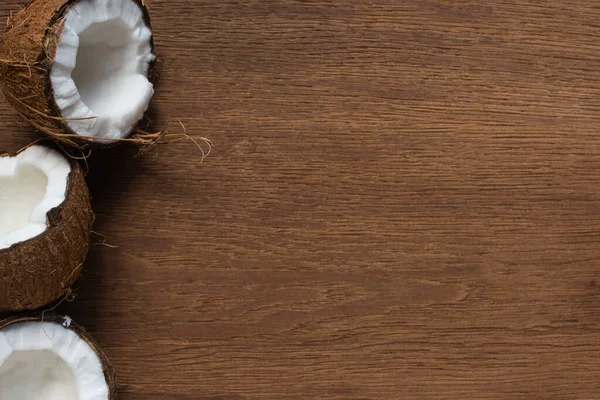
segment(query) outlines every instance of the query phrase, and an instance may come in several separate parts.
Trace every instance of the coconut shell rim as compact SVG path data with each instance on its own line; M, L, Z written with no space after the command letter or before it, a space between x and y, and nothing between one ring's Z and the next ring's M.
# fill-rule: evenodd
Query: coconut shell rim
M116 378L116 374L112 364L97 342L87 331L84 327L71 320L69 325L65 326L66 317L56 313L43 313L36 312L32 313L27 313L0 319L0 332L10 326L21 323L32 322L44 322L53 323L61 326L65 329L70 330L76 334L80 339L87 343L96 355L101 365L105 380L109 390L108 400L116 400L117 385Z
M0 255L13 251L18 247L30 244L44 236L47 235L49 230L58 226L62 218L62 214L65 204L71 200L71 195L74 184L74 176L77 171L76 170L81 168L77 162L72 159L61 154L64 157L68 160L71 166L71 170L67 177L67 186L65 190L65 200L59 205L49 210L46 214L46 228L42 233L20 242L16 243L5 249L0 249ZM16 157L20 152L11 153L3 157ZM41 145L49 148L53 148L51 146Z
M62 117L62 113L55 99L54 90L50 77L53 61L49 60L48 55L44 50L44 43L50 43L51 37L55 35L54 26L64 18L66 14L74 5L83 0L67 0L52 16L48 22L44 36L42 39L42 50L38 58L38 62L44 65L44 77L45 83L44 92L48 105L49 109L53 115ZM143 0L129 0L136 4L140 9L142 13L142 18L146 26L151 31L150 43L151 53L155 55L154 60L149 63L149 67L147 79L153 84L155 80L157 58L155 50L154 35L152 28L150 15L148 9ZM75 136L74 140L82 141L88 145L96 147L111 147L119 143L96 141L80 135L76 132L63 120L57 120L61 130L66 134ZM143 118L143 116L136 123L132 130L121 139L128 139L133 135ZM32 0L28 5L34 2L40 0Z

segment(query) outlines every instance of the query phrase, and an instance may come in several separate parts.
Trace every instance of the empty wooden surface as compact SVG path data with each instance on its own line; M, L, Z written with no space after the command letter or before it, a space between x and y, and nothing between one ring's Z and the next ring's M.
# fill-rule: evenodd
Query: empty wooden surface
M159 57L160 78L151 113L154 125L181 132L180 120L190 135L210 137L215 147L203 164L200 151L188 140L164 146L138 159L128 147L94 153L89 161L89 183L97 218L95 229L114 247L94 246L72 303L59 306L96 336L119 372L121 400L394 399L599 399L600 390L600 6L594 1L473 0L277 1L150 0ZM0 148L14 151L37 137L4 102L0 103ZM0 18L24 4L25 0L1 2Z

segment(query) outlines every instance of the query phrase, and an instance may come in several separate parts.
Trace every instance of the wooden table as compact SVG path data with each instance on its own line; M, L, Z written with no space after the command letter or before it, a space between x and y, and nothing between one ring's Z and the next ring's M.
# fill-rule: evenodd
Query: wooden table
M119 374L121 400L396 399L599 399L600 387L600 5L592 0L531 1L393 0L367 1L150 0L160 61L160 78L151 114L155 127L168 123L173 135L181 132L180 120L190 136L211 138L214 152L201 164L201 153L190 140L164 145L138 159L131 147L95 152L89 160L89 183L97 218L95 229L116 249L99 244L91 252L74 302L58 307L90 330L112 359ZM36 137L2 101L0 148L14 151ZM0 18L26 1L18 0L0 4Z

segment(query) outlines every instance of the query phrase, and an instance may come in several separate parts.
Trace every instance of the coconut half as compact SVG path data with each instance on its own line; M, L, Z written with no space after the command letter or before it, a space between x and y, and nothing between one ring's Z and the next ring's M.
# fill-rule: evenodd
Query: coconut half
M148 107L154 92L152 83L155 55L148 13L142 0L34 0L9 21L6 33L0 41L0 74L4 83L4 91L7 98L17 111L37 128L54 138L71 144L84 143L109 144L131 136Z
M89 194L82 171L77 163L66 159L60 152L44 146L34 145L15 156L0 157L0 311L19 311L36 309L48 304L66 294L78 276L88 251L93 216L89 200Z
M0 400L111 400L116 399L116 384L114 372L108 360L96 343L85 330L74 323L70 318L56 315L47 315L43 317L18 317L0 323Z

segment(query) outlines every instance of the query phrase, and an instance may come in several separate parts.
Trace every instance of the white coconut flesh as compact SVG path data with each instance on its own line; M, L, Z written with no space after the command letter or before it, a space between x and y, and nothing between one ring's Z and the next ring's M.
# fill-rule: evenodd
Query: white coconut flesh
M11 325L0 332L0 400L108 400L109 389L104 374L102 365L95 351L73 331L69 329L70 319L66 317L63 325L49 322L24 322Z
M65 16L61 35L58 42L50 76L56 102L69 127L77 134L97 141L108 142L127 137L142 118L154 93L153 86L148 79L149 68L155 57L152 52L151 39L152 35L144 20L140 7L131 0L81 0L68 10Z
M12 157L0 157L0 250L8 248L15 244L32 238L44 232L47 228L47 213L52 209L60 205L65 201L69 175L71 171L70 163L58 152L43 146L32 146L16 156Z

